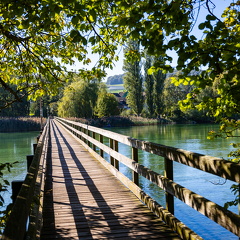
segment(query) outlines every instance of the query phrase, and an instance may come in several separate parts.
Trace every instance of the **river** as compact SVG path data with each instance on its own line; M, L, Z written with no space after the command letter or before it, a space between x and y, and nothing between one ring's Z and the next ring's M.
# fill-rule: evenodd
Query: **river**
M231 139L223 139L207 140L207 135L208 131L219 128L215 125L196 125L170 125L148 126L120 128L109 128L108 130L114 131L126 135L143 140L162 144L217 157L225 158L232 148L229 144L234 141ZM231 181L225 181L220 178L186 166L182 165L178 163L174 163L174 181L203 196L223 206L225 202L233 199L234 197L230 190ZM18 161L19 163L15 165L11 172L6 174L8 181L24 179L26 172L26 155L32 154L32 144L36 142L36 137L39 132L28 132L26 133L0 133L0 162L11 162ZM183 222L206 240L237 240L237 237L204 216L182 203L176 199L175 202L175 216ZM164 160L160 157L140 151L139 153L140 163L148 167L161 174L164 172ZM140 185L147 193L158 201L161 205L165 206L165 201L164 192L147 180L140 178ZM131 153L131 149L120 144L119 148L121 152L130 157ZM132 173L120 164L120 170L124 171L129 177ZM6 192L4 196L6 203L10 201L10 196L11 192ZM238 212L237 207L232 207L231 210L236 213Z
M230 143L237 142L237 139L222 139L208 140L207 135L210 130L218 130L218 125L202 125L194 124L192 125L169 125L147 126L123 128L110 128L109 130L113 131L139 139L154 142L161 144L191 151L199 153L222 158L226 158L229 152L233 149ZM204 172L178 163L174 162L174 181L187 188L222 206L227 201L235 199L229 187L234 183ZM236 240L239 238L211 220L192 209L177 199L175 199L175 216L193 230L205 239L208 240ZM140 163L163 175L164 173L164 158L143 152L139 152ZM165 199L164 192L154 185L143 178L140 178L140 186L152 197L165 207ZM131 156L131 150L128 148L120 145L120 152L125 152L126 155ZM130 171L123 166L122 169L129 177L131 175ZM232 212L238 213L237 206L229 208Z
M27 165L26 156L33 154L33 144L37 141L36 139L39 132L20 132L16 133L0 133L0 163L12 163L17 161L18 163L14 164L11 169L11 173L4 169L4 176L10 183L14 180L24 180L27 172ZM11 203L11 187L9 187L8 191L0 194L3 196L5 203L4 205Z

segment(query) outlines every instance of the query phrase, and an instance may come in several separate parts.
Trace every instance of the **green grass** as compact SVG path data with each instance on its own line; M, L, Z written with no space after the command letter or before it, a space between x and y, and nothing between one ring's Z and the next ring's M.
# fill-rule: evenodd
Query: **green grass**
M107 85L109 89L107 90L111 93L118 93L124 91L125 89L123 85L124 84L118 84L114 85Z
M120 90L112 90L108 92L112 93L118 93L123 91Z
M109 87L123 87L124 89L124 85L122 84L116 84L114 85L106 85Z

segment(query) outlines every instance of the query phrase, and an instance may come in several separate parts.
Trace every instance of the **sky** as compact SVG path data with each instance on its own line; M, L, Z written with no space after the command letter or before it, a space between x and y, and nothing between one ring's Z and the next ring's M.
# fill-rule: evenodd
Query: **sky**
M107 76L105 79L106 81L109 76L117 75L125 72L122 70L123 64L123 57L124 59L123 52L123 48L119 48L118 52L119 60L119 61L114 63L116 64L114 65L112 70L110 69L106 69ZM213 0L211 1L215 4L215 8L213 9L213 13L218 17L220 18L223 11L226 7L230 5L231 2L236 2L233 0ZM91 64L87 65L83 65L82 63L78 62L74 63L76 64L72 66L68 69L72 69L77 70L81 68L90 69L95 66L100 56L91 54L91 50L89 48L89 53L88 57L92 60ZM195 25L194 30L193 28L192 34L196 36L197 38L201 38L202 34L200 30L198 30L198 26L200 22L204 21L205 17L207 13L207 9L201 8L201 10L199 14L198 21ZM171 64L172 66L176 66L177 61L177 57L176 53L172 52L170 54L173 59L173 61Z

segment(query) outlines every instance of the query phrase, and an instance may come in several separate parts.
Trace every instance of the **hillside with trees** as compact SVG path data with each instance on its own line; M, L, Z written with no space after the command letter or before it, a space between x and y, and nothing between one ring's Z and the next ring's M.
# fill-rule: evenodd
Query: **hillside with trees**
M107 79L107 80L106 84L109 85L123 84L123 80L124 74L120 74L120 75L109 76Z

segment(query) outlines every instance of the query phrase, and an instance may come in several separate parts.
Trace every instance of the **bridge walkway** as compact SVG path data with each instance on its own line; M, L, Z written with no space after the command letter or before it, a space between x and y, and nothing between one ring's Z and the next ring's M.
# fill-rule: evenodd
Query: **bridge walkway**
M119 181L90 154L85 149L77 140L56 121L51 120L51 144L48 156L46 185L44 191L43 214L43 225L41 233L41 239L145 239L181 239L176 234L140 202L138 198Z

